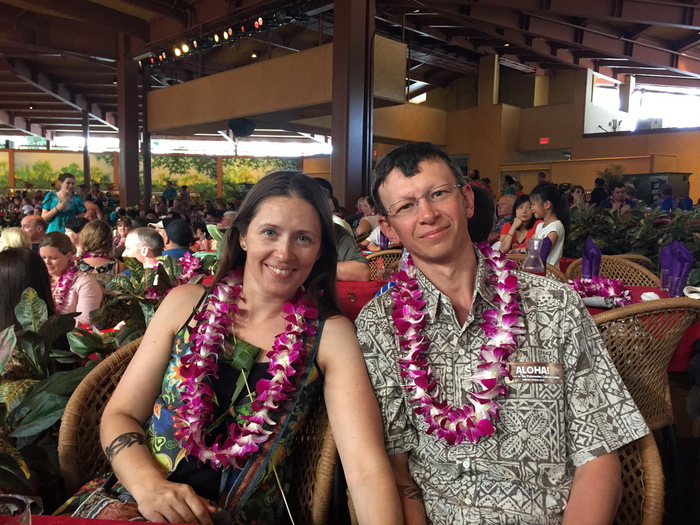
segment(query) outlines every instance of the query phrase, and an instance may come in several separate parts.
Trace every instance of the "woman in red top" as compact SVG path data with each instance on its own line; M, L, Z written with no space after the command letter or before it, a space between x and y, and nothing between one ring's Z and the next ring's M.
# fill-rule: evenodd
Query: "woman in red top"
M520 195L515 201L513 205L513 213L509 221L504 224L500 233L500 251L504 253L525 253L527 244L527 239L533 237L538 223L543 221L535 219L531 206L529 195Z

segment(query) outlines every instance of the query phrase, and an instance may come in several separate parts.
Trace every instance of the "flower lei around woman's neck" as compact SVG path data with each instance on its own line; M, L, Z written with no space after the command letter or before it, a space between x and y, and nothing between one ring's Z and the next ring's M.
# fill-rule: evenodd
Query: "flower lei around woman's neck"
M243 423L233 422L229 427L229 435L223 443L219 435L210 447L205 443L206 429L213 420L213 389L207 378L217 378L218 358L224 347L224 339L229 334L230 312L235 316L240 311L236 302L241 296L242 284L242 272L232 272L215 286L202 309L194 318L199 321L190 338L192 352L182 357L180 373L183 378L182 406L177 411L180 428L175 432L175 436L187 454L203 462L209 461L212 467L216 469L229 465L238 469L243 468L249 456L258 450L272 432L264 426L277 424L271 416L278 411L280 403L290 399L294 390L292 378L303 373L302 367L294 368L303 362L306 356L303 336L316 334L316 327L313 321L319 314L302 293L294 302L286 302L283 307L283 318L287 321L286 330L276 337L272 350L267 353L269 360L268 372L273 378L259 380L256 385L257 396L252 403L252 414L239 416Z
M578 294L581 298L592 297L609 297L613 298L613 303L615 307L625 306L633 303L633 299L629 290L621 280L611 279L601 276L594 276L590 278L578 278L567 282Z
M518 301L517 278L511 271L517 265L498 251L494 251L486 244L479 244L479 248L486 264L493 272L488 278L490 283L498 289L492 300L498 309L484 311L481 326L488 340L481 346L480 356L483 361L469 380L476 389L465 392L469 402L461 407L451 407L441 394L437 383L433 377L428 359L430 342L424 334L426 322L425 302L416 277L416 270L409 256L407 268L393 275L396 285L391 291L394 301L393 321L397 330L400 346L405 353L398 361L401 369L401 376L407 380L406 388L415 413L422 415L429 426L427 434L434 433L451 445L467 440L476 443L481 437L493 434L495 430L492 420L498 420L499 405L496 399L499 395L508 396L508 391L503 379L510 378L507 362L508 358L516 348L516 336L524 333L524 326Z
M71 261L66 269L61 275L55 286L53 287L52 294L56 308L56 311L61 312L65 304L71 286L79 269Z

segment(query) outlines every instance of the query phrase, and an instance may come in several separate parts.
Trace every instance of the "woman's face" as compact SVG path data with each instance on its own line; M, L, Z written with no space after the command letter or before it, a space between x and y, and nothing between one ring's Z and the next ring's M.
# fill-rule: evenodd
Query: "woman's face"
M521 203L515 211L516 217L520 219L524 223L528 223L533 217L533 212L530 201L526 201Z
M68 267L72 259L73 253L64 254L57 248L48 246L41 246L39 252L46 265L48 272L52 277L60 277L62 274Z
M257 290L260 295L289 301L307 279L316 261L320 255L322 236L321 224L317 213L311 205L298 197L285 196L268 198L260 204L257 213L251 222L246 233L240 235L239 241L246 253L244 286L248 295Z
M572 195L574 202L579 202L582 200L583 194L583 190L579 188L577 188L572 191Z
M366 216L370 216L374 214L375 212L373 208L369 205L366 199L363 199L360 203L359 207L361 212Z
M71 193L74 191L75 183L75 178L69 177L60 183L60 190L66 193Z
M121 239L125 238L128 233L132 229L125 223L118 223L116 229L117 229L117 233Z

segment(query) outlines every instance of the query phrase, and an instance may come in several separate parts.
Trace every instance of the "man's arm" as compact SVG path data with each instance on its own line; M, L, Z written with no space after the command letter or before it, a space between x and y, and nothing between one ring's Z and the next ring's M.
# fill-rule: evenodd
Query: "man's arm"
M370 270L368 264L356 261L337 262L337 270L336 279L339 281L370 281Z
M408 453L393 455L389 455L389 460L391 464L399 493L405 525L425 525L427 522L423 501L422 492L413 479L410 473L408 465Z
M622 486L621 481L621 471L618 453L614 451L589 461L576 469L567 505L564 514L562 525L605 524L612 523L621 499Z

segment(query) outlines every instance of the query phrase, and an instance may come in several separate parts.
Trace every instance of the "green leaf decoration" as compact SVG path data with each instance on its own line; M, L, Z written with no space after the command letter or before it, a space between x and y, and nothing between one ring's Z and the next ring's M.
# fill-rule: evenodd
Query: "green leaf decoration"
M238 370L243 370L249 373L252 369L255 362L260 352L260 348L241 340L237 340L235 346L229 365Z
M21 326L26 330L35 332L39 332L40 328L48 318L48 312L46 304L38 295L36 291L32 288L27 288L22 293L20 301L15 308L15 315Z
M29 480L30 476L30 472L26 463L19 452L13 447L7 447L0 455L0 491L7 493L17 493L25 495L35 495L35 488Z
M131 274L131 278L136 282L140 283L143 279L144 269L142 263L135 258L127 257L123 257L124 261L127 267Z
M217 245L220 245L224 236L224 232L218 228L215 224L206 224L206 228L208 232L211 236L217 243Z
M29 379L20 379L22 380L10 381L3 381L0 385L0 403L6 406L9 413L21 404L21 403L33 389L38 382L37 380Z
M148 303L143 302L139 302L138 305L140 308L143 315L144 323L145 321L146 326L149 324L152 318L155 313L155 305Z
M70 313L68 314L56 314L49 317L39 330L39 332L43 337L45 342L46 348L51 348L52 345L60 336L69 332L75 327L75 321L76 313Z
M182 272L182 267L180 264L178 259L172 256L168 255L165 255L155 258L162 263L158 266L161 267L165 270L169 277L171 281L176 279Z
M18 338L17 345L21 350L34 369L38 378L42 378L46 377L46 369L48 354L44 339L40 334L33 331L24 331Z
M13 351L15 348L17 340L13 325L8 327L1 332L0 333L0 375L11 358Z
M62 417L66 405L68 401L68 397L45 392L41 397L41 402L38 406L34 406L22 420L20 424L10 433L10 436L16 438L33 436L49 428Z
M82 357L86 358L94 353L104 354L112 352L117 346L112 342L107 342L100 336L89 331L80 328L76 328L67 334L67 337L72 351Z

